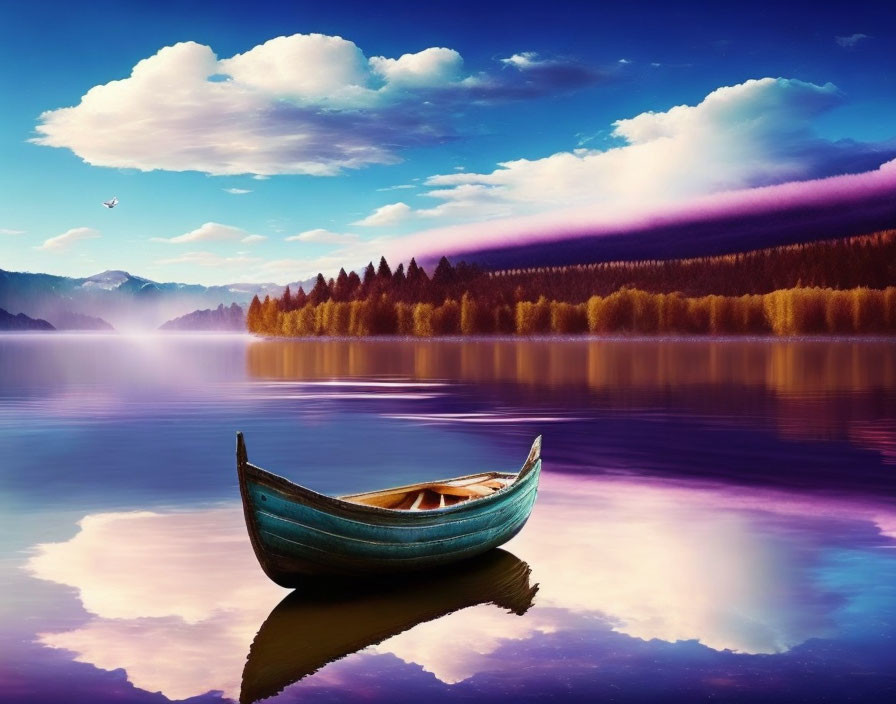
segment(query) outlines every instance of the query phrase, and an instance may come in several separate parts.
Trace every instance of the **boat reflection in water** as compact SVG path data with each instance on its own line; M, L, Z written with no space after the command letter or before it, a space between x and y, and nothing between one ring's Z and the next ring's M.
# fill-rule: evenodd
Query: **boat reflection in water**
M263 623L251 647L243 673L240 697L241 704L249 704L274 695L329 663L405 631L417 625L468 607L490 603L518 615L525 614L531 604L539 586L530 584L530 566L510 553L499 549L456 565L385 582L356 585L328 580L309 581L278 604Z

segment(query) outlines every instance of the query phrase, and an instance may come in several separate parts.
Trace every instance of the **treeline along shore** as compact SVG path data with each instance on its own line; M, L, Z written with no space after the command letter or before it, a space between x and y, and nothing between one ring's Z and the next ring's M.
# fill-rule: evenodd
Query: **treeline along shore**
M455 267L444 257L430 276L413 261L392 271L384 258L376 269L370 263L362 276L341 270L337 278L328 281L320 274L311 292L286 290L280 298L253 299L247 315L248 330L261 335L290 337L395 335L425 337L465 335L616 334L781 334L896 334L896 230L871 235L754 251L740 254L671 261L621 262L578 266L489 272L461 263Z

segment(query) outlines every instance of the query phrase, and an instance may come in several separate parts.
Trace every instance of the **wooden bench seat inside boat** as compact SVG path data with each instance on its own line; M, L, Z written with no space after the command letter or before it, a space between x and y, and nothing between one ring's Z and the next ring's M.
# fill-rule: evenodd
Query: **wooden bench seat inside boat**
M416 511L437 509L488 496L506 486L513 480L514 476L503 476L496 473L488 473L446 482L433 482L375 492L339 497L348 502L396 510Z

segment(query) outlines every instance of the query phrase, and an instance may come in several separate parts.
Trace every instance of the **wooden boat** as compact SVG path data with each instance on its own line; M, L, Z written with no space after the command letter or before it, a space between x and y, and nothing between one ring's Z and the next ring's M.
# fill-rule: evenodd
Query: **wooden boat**
M239 702L249 704L272 696L327 664L414 627L467 607L490 603L520 616L529 609L538 587L530 583L530 567L509 552L498 549L459 564L421 573L405 575L377 584L349 588L344 580L334 583L329 580L307 584L288 595L270 614L260 628L251 646L243 672Z
M516 473L488 472L335 498L317 493L248 463L243 433L237 433L237 469L247 528L256 555L265 573L280 586L294 587L307 575L376 575L425 569L479 555L508 541L523 528L536 498L541 465L541 437L536 439L522 468Z

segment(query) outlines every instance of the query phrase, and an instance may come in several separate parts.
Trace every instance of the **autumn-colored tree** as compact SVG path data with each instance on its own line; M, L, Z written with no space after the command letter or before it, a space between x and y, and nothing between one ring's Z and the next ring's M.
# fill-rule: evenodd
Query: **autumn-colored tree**
M368 301L368 326L369 334L374 335L389 335L396 334L397 330L397 318L395 306L392 300L385 294L373 299Z
M732 298L721 296L709 296L709 324L710 332L715 335L724 334L732 332L734 327Z
M262 305L256 293L253 297L248 310L246 319L248 331L253 333L262 332L262 321L261 317Z
M315 317L314 306L309 303L302 308L292 314L296 316L296 328L298 336L310 336L316 334L315 325Z
M262 305L261 316L263 333L268 334L276 334L279 329L277 316L279 311L278 303L276 299L272 299L266 295Z
M658 330L663 333L670 333L675 334L689 332L689 323L687 299L677 292L669 294L659 294L657 303L658 317Z
M427 303L417 303L413 309L413 325L414 335L421 337L432 337L435 333L433 322L434 305Z
M521 301L516 304L516 333L522 335L528 335L545 334L551 331L551 307L546 298L540 297L537 302Z
M519 301L513 310L507 303L481 301L466 292L459 303L451 298L438 305L397 301L385 293L369 299L346 302L330 300L289 311L280 311L281 301L267 297L263 303L253 298L246 321L252 333L288 336L327 335L412 335L420 336L517 332L523 335L554 333L573 334L589 331L608 334L625 333L758 334L797 335L822 333L851 334L858 332L896 332L896 286L881 290L861 288L844 291L816 288L798 288L775 291L764 295L683 297L680 293L658 294L627 288L604 297L592 296L587 303L576 304L539 298L537 302Z
M628 331L633 330L632 315L632 300L627 290L621 290L604 297L593 297L589 299L587 311L588 311L589 327L592 332L601 333Z
M708 295L707 297L691 298L687 299L688 307L688 332L699 334L704 334L710 332L710 303Z
M877 291L864 287L853 289L853 327L856 332L863 333L878 333L886 330L887 312L885 308L885 297L883 291Z
M827 297L825 311L826 332L840 334L847 334L853 332L853 309L850 291L831 291ZM778 333L773 324L772 326L773 331Z
M315 334L340 337L349 335L350 319L350 304L346 302L339 302L332 300L326 302L315 307L315 318L314 322Z
M457 335L460 331L460 307L457 301L448 299L440 306L434 308L432 314L432 327L434 335Z
M280 314L282 335L286 337L296 337L300 335L300 331L298 325L298 311L291 311Z
M552 332L560 334L580 334L588 331L588 322L586 304L573 304L553 301L550 305L550 325Z
M507 335L515 332L515 318L514 309L508 305L504 304L496 307L493 312L493 320L494 318L493 328L496 333Z
M491 310L483 304L474 299L468 292L464 292L461 300L460 317L460 330L462 334L467 335L489 334L495 331L495 320Z
M885 324L885 330L892 332L896 330L896 287L888 287L883 293L883 301Z
M396 325L396 334L403 336L410 336L415 334L414 325L414 305L400 301L395 303Z
M644 333L657 333L659 326L659 297L654 294L635 289L623 289L630 301L632 318L631 323L633 332Z
M371 332L369 317L369 304L367 301L355 300L350 303L349 335L361 337L369 336Z

